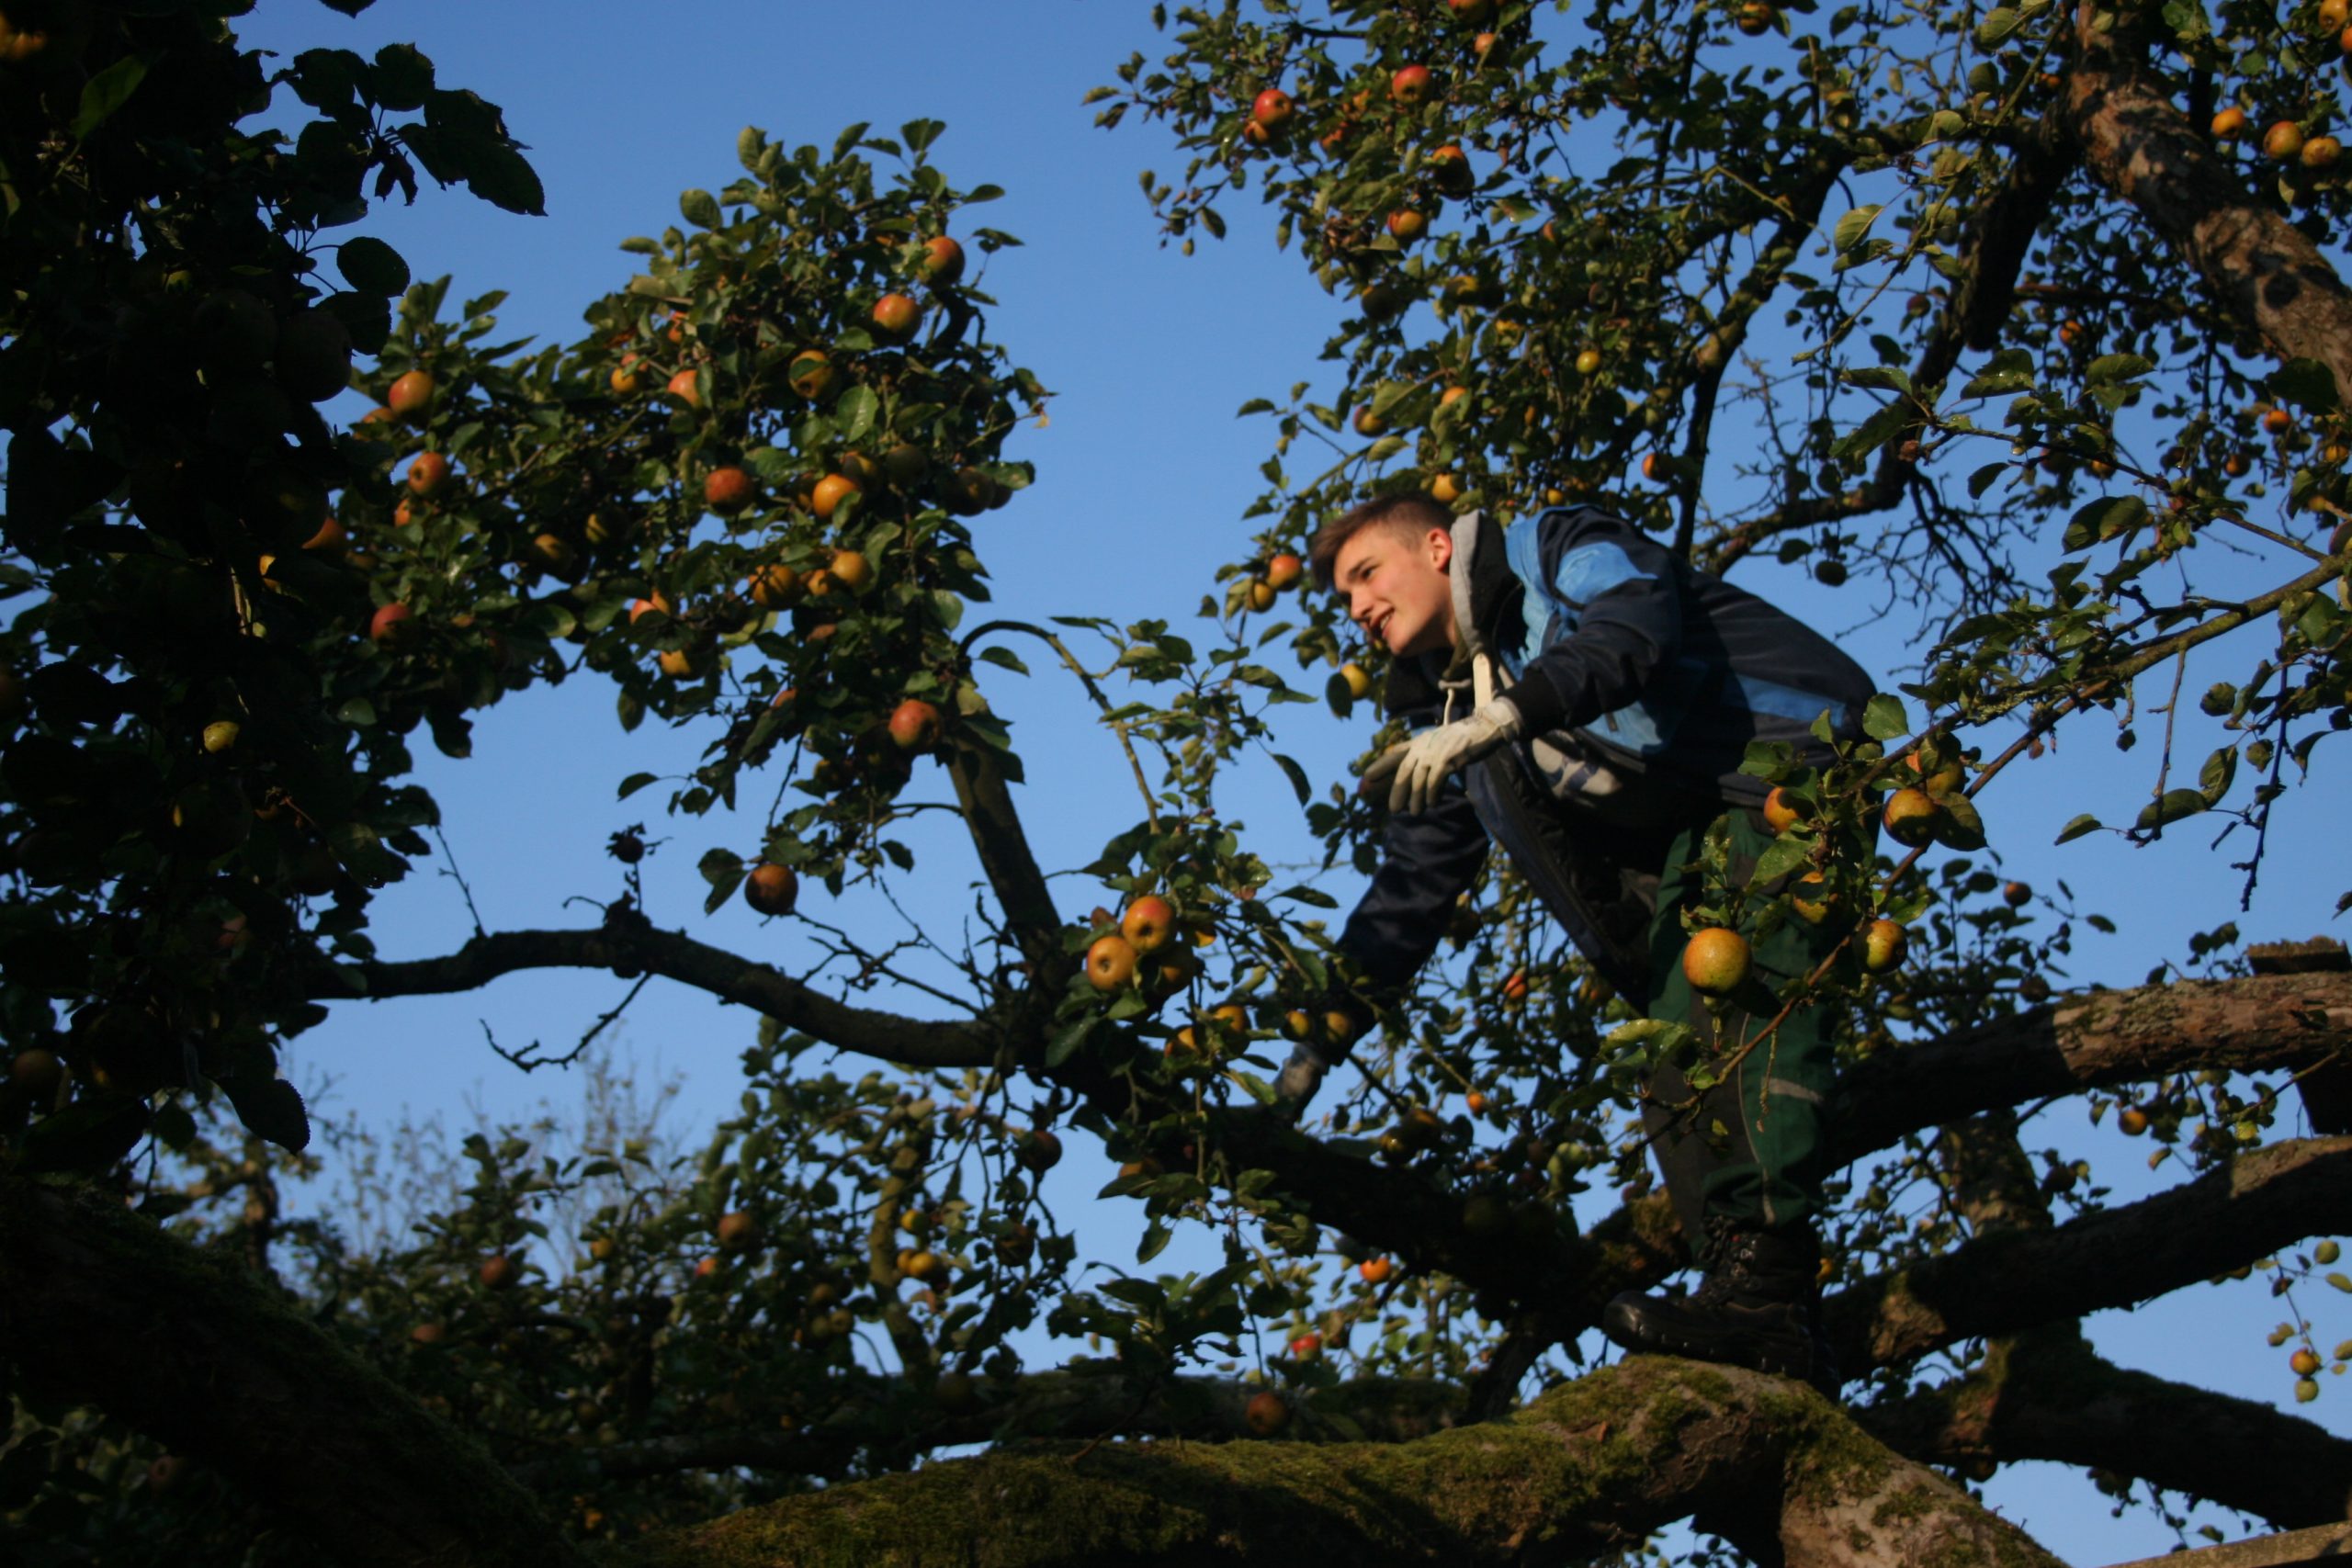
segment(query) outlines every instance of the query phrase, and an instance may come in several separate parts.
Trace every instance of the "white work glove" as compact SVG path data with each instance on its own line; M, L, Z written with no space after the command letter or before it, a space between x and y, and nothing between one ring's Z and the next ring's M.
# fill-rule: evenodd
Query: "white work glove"
M1393 776L1388 803L1391 812L1415 814L1433 804L1447 778L1519 736L1522 722L1515 705L1498 696L1479 706L1465 718L1430 728L1384 753L1365 771L1363 789L1370 794L1381 780Z
M1276 1098L1270 1111L1284 1123L1295 1124L1319 1088L1329 1067L1329 1061L1311 1045L1302 1043L1295 1045L1273 1084Z

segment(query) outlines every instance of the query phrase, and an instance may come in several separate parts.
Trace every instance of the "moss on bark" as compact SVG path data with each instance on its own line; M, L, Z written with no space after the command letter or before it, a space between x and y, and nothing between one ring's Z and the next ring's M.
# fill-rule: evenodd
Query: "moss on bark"
M1346 1560L1357 1568L1393 1563L1493 1563L1554 1561L1622 1546L1693 1511L1745 1520L1768 1538L1793 1523L1863 1544L1917 1540L1923 1531L1988 1544L2021 1562L2054 1562L1937 1476L1894 1456L1805 1387L1755 1374L1679 1361L1635 1357L1549 1393L1510 1419L1393 1445L1296 1443L1040 1445L945 1463L754 1509L650 1541L631 1556L641 1568L709 1568L951 1563L1020 1568L1056 1565ZM1849 1550L1826 1561L1870 1561Z

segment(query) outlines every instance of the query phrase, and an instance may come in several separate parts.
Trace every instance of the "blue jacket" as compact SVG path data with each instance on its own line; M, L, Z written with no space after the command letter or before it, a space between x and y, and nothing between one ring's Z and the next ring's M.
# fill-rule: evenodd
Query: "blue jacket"
M1811 728L1826 711L1838 737L1856 736L1871 680L1826 637L1756 596L1680 564L1655 540L1598 508L1549 510L1503 528L1483 519L1457 525L1453 568L1458 621L1466 598L1473 636L1516 682L1502 694L1521 711L1523 738L1476 764L1424 812L1393 817L1385 829L1383 859L1339 942L1376 992L1400 991L1433 953L1457 897L1476 875L1489 842L1499 843L1585 955L1625 995L1645 996L1645 910L1623 898L1624 873L1653 877L1673 829L1762 800L1766 784L1737 770L1751 740L1786 740L1816 763L1828 757ZM1430 660L1392 666L1385 705L1417 728L1467 713L1465 695ZM1615 777L1634 820L1595 806L1562 753Z

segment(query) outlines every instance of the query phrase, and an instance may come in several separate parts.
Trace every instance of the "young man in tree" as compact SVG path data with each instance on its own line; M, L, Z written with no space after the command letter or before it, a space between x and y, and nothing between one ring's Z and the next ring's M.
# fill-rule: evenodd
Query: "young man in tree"
M1725 1063L1762 1021L1698 1005L1681 969L1682 910L1700 899L1702 840L1720 822L1737 884L1774 837L1762 820L1763 781L1737 772L1749 741L1784 739L1815 762L1828 755L1812 729L1826 712L1837 736L1853 737L1872 682L1827 639L1758 598L1684 566L1629 525L1590 507L1550 511L1506 527L1411 496L1376 499L1325 525L1309 546L1317 577L1346 597L1351 617L1392 655L1385 705L1416 731L1366 771L1366 791L1387 795L1385 857L1338 942L1374 999L1400 993L1430 956L1492 841L1499 844L1600 975L1652 1017L1691 1025L1702 1059ZM1815 1010L1801 1009L1706 1094L1694 1096L1677 1065L1660 1065L1645 1084L1645 1108L1671 1200L1706 1277L1689 1298L1624 1294L1609 1305L1603 1329L1625 1348L1736 1363L1836 1387L1817 1330L1818 1205L1833 1052ZM1753 964L1769 985L1803 974L1834 945L1836 934L1791 919L1757 942ZM1283 1107L1295 1116L1348 1044L1295 1049L1277 1085Z

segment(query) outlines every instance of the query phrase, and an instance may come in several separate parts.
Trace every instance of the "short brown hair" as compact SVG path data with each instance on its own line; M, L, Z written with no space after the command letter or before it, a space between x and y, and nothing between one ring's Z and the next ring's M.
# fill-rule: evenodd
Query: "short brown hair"
M1450 530L1454 518L1450 510L1427 496L1409 492L1376 498L1363 502L1322 525L1308 542L1308 559L1318 582L1327 589L1332 586L1338 555L1351 538L1369 528L1378 527L1419 534L1428 529Z

